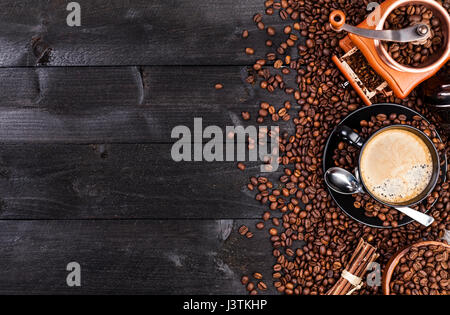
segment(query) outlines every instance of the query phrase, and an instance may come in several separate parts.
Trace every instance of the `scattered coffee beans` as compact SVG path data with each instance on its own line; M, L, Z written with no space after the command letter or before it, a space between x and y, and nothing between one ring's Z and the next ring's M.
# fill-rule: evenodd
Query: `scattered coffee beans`
M271 94L282 90L289 105L265 104L257 111L256 122L261 123L269 119L282 126L282 121L292 121L294 131L280 133L281 175L278 181L272 184L266 177L251 176L249 185L254 188L255 199L267 208L262 217L269 231L267 235L272 245L274 286L279 293L313 295L326 293L337 281L361 237L377 247L380 256L378 260L382 269L392 255L402 248L424 239L439 240L450 227L450 195L448 182L440 183L430 198L436 201L435 206L428 212L437 220L427 228L414 222L400 228L378 229L362 225L346 216L335 204L324 185L322 165L323 153L327 139L331 132L348 114L364 105L353 89L342 87L345 80L331 60L332 55L343 56L339 42L346 34L333 31L328 22L329 13L336 9L344 10L348 24L357 25L366 18L368 1L283 0L263 2L266 11L284 21L283 32L279 32L265 41L268 50L264 60L254 61L248 71L247 83L258 86ZM438 126L436 117L430 112L414 90L407 99L401 100L392 95L377 95L371 100L375 103L398 103L416 110L426 117L434 126ZM364 287L357 294L380 294L380 287ZM253 19L255 25L263 21L262 14L256 14ZM443 139L440 150L447 151L447 139ZM277 59L283 62L279 68L273 67ZM450 1L446 0L442 4L449 10ZM300 43L299 38L305 38L305 44ZM398 220L394 218L389 224Z

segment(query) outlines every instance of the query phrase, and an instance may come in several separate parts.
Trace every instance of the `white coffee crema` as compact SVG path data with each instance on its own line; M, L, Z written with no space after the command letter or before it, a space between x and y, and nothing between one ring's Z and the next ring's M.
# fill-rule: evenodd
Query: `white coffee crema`
M393 128L381 132L367 143L362 154L360 162L360 173L366 187L373 195L381 201L388 203L400 203L409 201L422 193L428 185L432 177L433 167L432 156L425 142L419 137L413 133L402 129L397 129Z

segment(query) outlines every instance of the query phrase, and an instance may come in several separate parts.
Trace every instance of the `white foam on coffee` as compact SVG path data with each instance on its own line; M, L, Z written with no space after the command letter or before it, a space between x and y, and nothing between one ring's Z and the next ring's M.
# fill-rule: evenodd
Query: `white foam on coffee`
M361 172L361 176L367 188L376 198L387 203L399 203L406 202L421 194L427 187L432 177L433 167L432 156L427 146L423 140L414 134L402 129L389 129L380 133L367 143L362 154L360 166Z

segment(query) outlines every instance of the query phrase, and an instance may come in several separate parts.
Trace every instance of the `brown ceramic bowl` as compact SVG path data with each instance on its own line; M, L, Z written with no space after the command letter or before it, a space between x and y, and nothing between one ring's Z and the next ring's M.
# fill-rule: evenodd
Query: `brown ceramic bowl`
M424 242L419 242L415 244L411 245L400 251L391 258L385 268L383 274L382 283L383 295L390 295L390 282L393 275L395 269L399 262L402 257L404 257L411 247L418 247L432 245L443 246L450 249L450 245L446 244L442 242L434 241L422 241Z

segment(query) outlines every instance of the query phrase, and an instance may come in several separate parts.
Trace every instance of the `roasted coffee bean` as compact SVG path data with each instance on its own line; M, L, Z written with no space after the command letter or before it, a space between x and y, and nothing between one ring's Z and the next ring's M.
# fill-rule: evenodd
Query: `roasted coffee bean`
M248 227L244 225L239 228L239 232L241 235L245 235L248 231Z
M290 34L292 30L291 26L285 26L283 30L284 33L286 34Z
M245 51L246 54L249 55L253 55L255 52L253 48L246 48Z
M276 33L275 29L272 27L268 27L266 31L269 36L274 36Z
M267 286L264 282L260 281L257 286L259 287L257 288L263 291L267 290Z
M258 280L261 280L263 277L261 273L257 273L257 272L253 274L253 277Z
M241 113L243 119L246 120L250 120L250 116L251 117L249 112L244 111L244 112Z
M306 41L306 45L308 48L312 48L316 45L315 44L314 40L310 39L307 39Z
M253 21L256 23L258 23L262 21L262 15L259 13L255 14L253 17Z

